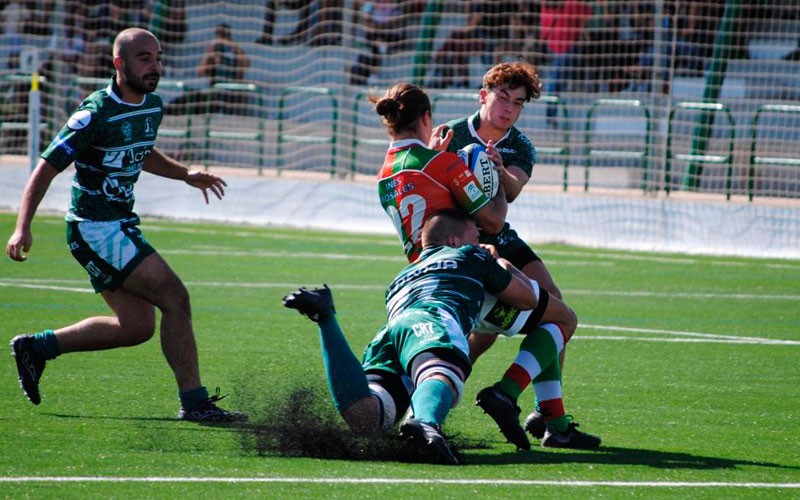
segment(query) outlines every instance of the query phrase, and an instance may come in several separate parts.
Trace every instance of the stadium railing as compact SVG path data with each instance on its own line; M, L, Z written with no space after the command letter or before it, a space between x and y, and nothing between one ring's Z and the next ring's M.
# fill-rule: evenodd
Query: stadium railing
M633 160L641 162L643 171L642 178L642 189L646 191L649 172L648 160L649 156L649 147L651 143L651 115L648 107L639 100L635 99L599 99L594 101L587 112L584 141L585 145L584 160L584 190L588 192L590 183L590 170L593 159L611 160L615 159L627 161ZM645 132L642 138L642 145L641 149L632 150L627 148L592 148L596 129L594 119L599 108L615 108L634 109L640 111L645 125Z
M27 150L25 146L18 148L9 148L6 143L9 134L18 140L27 136L30 129L28 110L28 94L30 90L32 81L32 75L28 74L5 75L0 81L0 155L9 150L13 153L21 153ZM47 140L45 134L50 132L50 121L44 120L39 125L43 140ZM38 75L39 83L43 84L47 83L46 77Z
M749 201L753 201L756 184L756 166L796 167L800 167L800 157L766 156L761 156L757 154L758 130L761 118L764 113L797 115L800 118L800 105L783 105L770 104L759 106L752 119L751 124L751 138L750 153L748 173L748 197Z
M330 88L322 87L291 86L283 89L280 96L278 114L277 153L276 157L278 175L282 172L285 164L285 143L330 144L330 176L335 176L337 164L336 160L338 112L338 101ZM287 98L294 94L317 96L323 96L331 102L330 134L310 133L287 133L286 130L289 119L287 108Z
M730 200L731 195L733 172L733 160L735 133L735 124L731 111L723 103L707 102L696 102L687 101L674 104L669 112L667 124L665 175L665 192L668 196L672 188L672 164L674 160L696 165L694 171L698 178L703 175L703 165L712 164L727 166L725 186L726 199ZM711 113L715 115L721 114L726 117L728 126L726 154L709 154L696 152L695 140L689 153L674 153L673 148L673 135L675 116L680 111L684 111L696 113ZM708 126L714 123L713 116Z
M357 170L357 158L359 146L363 145L368 147L377 151L385 151L391 142L387 138L361 137L359 133L359 128L363 126L360 119L361 115L361 106L362 102L366 102L365 97L369 94L366 92L360 92L355 96L354 103L354 114L353 123L351 131L351 157L350 174L353 178Z
M205 131L204 166L207 171L211 160L212 141L227 141L249 142L257 147L257 162L259 176L263 172L265 152L264 147L264 118L260 113L264 108L263 97L257 86L251 83L215 83L207 94L205 120ZM247 102L252 97L256 99L257 112L255 117L256 129L232 129L229 121L224 123L222 128L218 128L214 121L214 117L220 115L232 115L236 117L249 116L253 107ZM239 119L235 123L240 124Z

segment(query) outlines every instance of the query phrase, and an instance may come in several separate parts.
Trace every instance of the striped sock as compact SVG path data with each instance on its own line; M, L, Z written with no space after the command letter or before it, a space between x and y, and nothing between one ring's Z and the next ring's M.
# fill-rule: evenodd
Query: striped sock
M561 432L566 431L568 426L568 421L563 401L563 396L560 366L557 360L546 368L533 382L533 388L536 394L537 404L537 410L541 413L546 424L552 426L557 430Z
M557 361L558 354L563 347L563 336L560 329L554 324L547 323L542 325L534 331L526 335L520 345L519 351L515 360L505 373L499 383L501 389L515 401L526 387L546 368Z

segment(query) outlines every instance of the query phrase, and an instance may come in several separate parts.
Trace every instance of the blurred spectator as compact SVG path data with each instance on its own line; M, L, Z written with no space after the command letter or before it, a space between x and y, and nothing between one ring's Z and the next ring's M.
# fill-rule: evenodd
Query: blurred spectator
M3 35L3 45L9 48L9 55L6 64L7 69L15 71L19 68L19 62L20 52L23 45L22 28L32 16L32 12L27 7L26 2L19 0L12 0L7 2L0 13L2 19Z
M25 2L26 7L30 14L23 23L22 28L23 34L38 37L45 37L50 35L53 29L51 22L55 8L55 0L30 0Z
M542 5L540 16L541 29L540 36L546 42L550 56L549 73L545 86L546 94L557 95L565 91L570 83L576 79L578 64L578 58L583 42L587 41L588 33L587 27L591 18L592 12L588 4L582 0L545 0ZM547 121L550 126L557 126L556 117L557 109L554 104L547 107Z
M480 54L482 64L488 66L513 49L511 43L511 33L512 19L520 13L520 3L515 0L471 0L469 7L469 15L467 23L463 28L454 29L434 56L432 73L436 79L432 83L432 87L469 87L469 63L472 55Z
M266 45L272 45L275 40L274 33L276 13L276 9L280 7L298 11L298 22L290 34L277 38L277 43L284 45L298 43L307 42L313 45L335 45L341 42L343 0L316 0L310 1L288 0L265 0L265 17L261 35L255 42Z
M75 4L73 9L68 8L65 13L65 20L63 36L59 36L55 31L52 35L48 47L48 51L52 64L53 70L55 65L59 63L66 66L59 70L62 74L71 75L75 75L79 74L79 65L82 57L86 50L86 45L84 29L85 20L84 9ZM68 2L67 6L70 7L72 2ZM56 75L46 75L53 78Z
M85 28L85 45L86 51L81 64L82 76L100 78L110 77L113 73L112 43L117 33L126 28L138 24L129 24L138 19L137 14L124 0L99 0L86 5ZM72 8L80 8L79 3L75 2Z
M497 48L494 55L495 63L501 63L503 59L522 60L539 67L545 65L547 61L547 49L540 36L540 14L541 6L540 2L519 1L519 10L511 17L510 33L509 31L510 40L508 44Z
M154 2L152 14L150 18L150 31L160 40L165 60L165 73L173 77L175 73L183 69L187 66L185 62L188 58L188 53L184 45L187 31L186 9L187 5L187 0L161 0Z
M210 111L234 114L244 114L248 98L241 92L224 89L212 89L218 83L243 83L245 79L245 73L250 64L250 60L242 48L232 39L230 26L221 22L215 29L215 38L204 54L198 67L198 76L210 78L212 101Z
M401 43L406 41L404 2L400 2L388 0L377 0L375 1L362 1L356 12L356 20L355 24L363 29L365 46L368 53L359 55L356 62L351 68L350 83L354 85L364 85L368 83L369 77L375 73L382 64L383 57L397 50Z
M230 26L221 22L215 29L215 37L202 57L198 69L198 74L202 77L209 77L211 86L221 82L240 82L244 80L245 71L250 65L249 59L242 48L232 40Z

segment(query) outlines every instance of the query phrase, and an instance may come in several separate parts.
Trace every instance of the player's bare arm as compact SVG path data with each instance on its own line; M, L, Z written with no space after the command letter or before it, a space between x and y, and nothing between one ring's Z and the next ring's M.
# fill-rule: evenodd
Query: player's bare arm
M220 201L224 195L224 187L228 185L222 178L214 174L197 170L190 170L176 160L165 155L157 149L154 148L152 152L145 161L143 166L143 170L156 175L171 179L182 180L191 186L201 190L207 205L209 202L208 191L210 190Z
M499 187L498 192L490 202L475 213L473 216L479 227L485 232L489 234L498 234L503 228L508 209L508 205L502 184Z
M538 302L535 292L528 277L518 270L506 259L501 258L497 260L499 264L511 273L512 279L508 286L502 292L495 294L497 299L513 307L524 310L534 309Z
M33 242L31 224L38 206L45 195L54 178L60 172L48 162L44 160L40 160L30 177L23 192L15 230L7 243L6 252L11 259L17 261L23 261L27 258L25 254L29 251Z

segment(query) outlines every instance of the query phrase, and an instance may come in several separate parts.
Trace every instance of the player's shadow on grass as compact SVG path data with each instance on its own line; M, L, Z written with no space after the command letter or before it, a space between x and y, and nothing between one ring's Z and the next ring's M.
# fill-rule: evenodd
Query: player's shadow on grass
M596 450L569 450L549 451L541 448L533 450L495 455L484 455L461 452L466 465L547 464L570 464L579 463L603 465L641 465L661 469L695 469L699 470L722 469L731 469L742 466L750 466L789 469L800 469L799 467L789 466L768 462L739 460L696 455L688 453L660 451L656 450L602 446Z
M119 416L97 415L63 414L61 413L43 413L43 415L47 415L59 418L89 420L125 421L154 423L159 422L174 424L185 423L175 417L165 417L153 416L149 417L141 416ZM192 430L202 428L213 428L221 430L240 432L244 432L248 430L248 423L210 422L196 422L189 426L183 427L182 430Z

